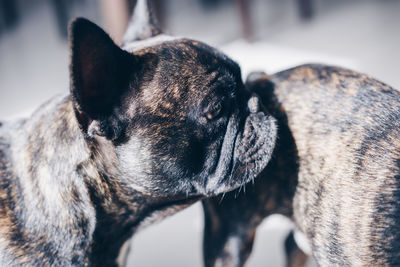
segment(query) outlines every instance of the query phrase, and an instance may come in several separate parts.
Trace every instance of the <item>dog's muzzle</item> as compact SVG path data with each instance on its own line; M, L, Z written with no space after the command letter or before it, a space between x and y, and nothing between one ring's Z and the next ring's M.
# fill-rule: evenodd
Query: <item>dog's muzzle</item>
M256 94L250 97L247 103L248 113L243 125L239 131L234 142L231 171L229 175L220 181L215 193L220 193L232 190L254 179L267 165L271 157L275 144L277 133L277 128L275 119L271 116L261 111L261 106L259 98Z

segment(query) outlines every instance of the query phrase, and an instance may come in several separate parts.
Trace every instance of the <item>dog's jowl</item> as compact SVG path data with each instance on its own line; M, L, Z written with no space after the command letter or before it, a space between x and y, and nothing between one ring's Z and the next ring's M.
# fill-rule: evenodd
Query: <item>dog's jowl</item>
M264 218L273 213L280 213L293 219L299 230L304 233L311 245L311 252L319 266L400 266L400 92L366 75L349 70L321 65L305 65L268 76L259 72L251 75L246 84L250 90L257 93L268 111L278 120L278 137L271 160L255 182L246 186L246 194L226 194L223 200L219 197L204 201L206 220L205 243L205 261L207 266L240 266L244 264L251 250L256 228ZM305 254L299 250L291 233L285 243L289 266L301 266L305 261Z
M156 25L150 24L153 20L145 2L140 0L140 18L133 21L125 37L123 49L115 45L106 33L96 25L84 19L76 19L70 26L69 38L71 55L70 74L70 94L54 98L43 105L27 119L14 122L4 122L0 127L0 266L7 266L89 266L113 266L121 245L136 231L154 220L162 218L202 198L231 190L253 179L266 165L274 147L276 131L275 119L259 110L256 99L245 90L237 64L215 49L199 42L187 39L176 39L162 35ZM253 103L250 110L247 101Z

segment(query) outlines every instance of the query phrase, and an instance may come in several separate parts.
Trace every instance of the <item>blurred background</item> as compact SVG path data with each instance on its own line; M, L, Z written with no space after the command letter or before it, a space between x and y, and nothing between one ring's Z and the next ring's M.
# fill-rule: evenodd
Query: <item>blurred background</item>
M250 70L262 70L271 73L302 63L311 62L339 65L367 73L396 88L400 88L400 1L396 0L154 0L153 4L162 27L169 34L197 39L220 48L237 61L242 67L244 77ZM120 42L135 1L121 0L0 0L0 120L7 120L28 115L41 103L55 94L67 92L69 88L67 26L69 19L79 16L86 17L103 27L116 42ZM202 212L200 204L196 205L136 235L132 242L133 251L128 258L128 266L202 266L201 250L202 234ZM265 221L258 231L252 256L247 266L284 266L282 242L292 224L278 215Z

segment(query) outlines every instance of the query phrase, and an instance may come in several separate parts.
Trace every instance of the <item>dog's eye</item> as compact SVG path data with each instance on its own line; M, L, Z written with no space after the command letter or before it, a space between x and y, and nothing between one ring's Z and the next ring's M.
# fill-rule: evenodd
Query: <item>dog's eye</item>
M216 118L221 113L222 109L222 104L220 101L219 103L210 108L205 114L205 116L208 120L212 120Z

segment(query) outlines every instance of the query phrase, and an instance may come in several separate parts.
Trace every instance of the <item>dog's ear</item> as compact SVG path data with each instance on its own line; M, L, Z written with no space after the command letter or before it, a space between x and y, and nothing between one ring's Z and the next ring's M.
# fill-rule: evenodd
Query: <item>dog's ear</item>
M127 44L134 41L143 40L161 34L162 32L152 11L150 0L138 0L136 5L132 16L123 39L123 45Z
M92 127L101 125L100 120L106 118L111 115L114 108L119 102L121 97L125 91L129 89L132 76L140 63L137 57L119 48L103 30L92 22L82 18L77 18L70 24L69 37L71 55L70 72L71 85L70 88L74 103L78 119L84 131L88 132L89 128L93 128L92 132L99 135L103 134L101 130Z

